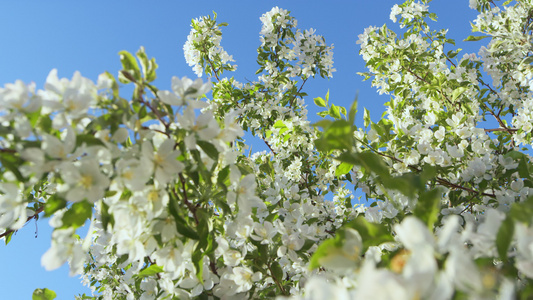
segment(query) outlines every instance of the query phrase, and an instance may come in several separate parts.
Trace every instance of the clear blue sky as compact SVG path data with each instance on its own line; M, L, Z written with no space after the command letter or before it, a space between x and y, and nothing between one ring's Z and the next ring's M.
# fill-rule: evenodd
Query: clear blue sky
M77 69L84 76L96 81L98 75L106 70L116 75L120 67L118 53L121 49L133 52L143 45L149 56L155 57L159 65L157 87L169 90L171 76L188 76L195 79L194 74L185 62L182 48L190 29L190 22L192 18L217 12L219 21L230 23L223 30L222 44L228 53L232 54L239 67L235 77L241 81L256 79L256 49L259 44L260 16L275 6L290 10L302 29L315 28L318 34L325 36L327 42L335 44L334 59L337 71L331 80L317 79L309 82L306 86L308 105L312 115L317 111L312 103L312 97L323 96L330 89L330 101L336 105L349 106L358 91L359 95L359 108L368 107L374 121L383 113L383 103L389 100L389 96L376 94L369 81L365 82L355 73L364 71L364 62L358 54L357 35L370 25L380 26L386 23L392 28L398 28L389 20L390 6L401 1L390 0L302 1L298 0L286 1L150 1L125 1L3 1L0 5L0 86L20 79L26 82L35 82L41 89L50 70L57 67L60 77L70 78ZM47 220L39 220L37 238L35 222L31 222L14 236L9 246L0 245L0 283L2 299L30 299L34 288L47 287L56 291L59 299L72 299L75 294L91 292L80 284L80 279L68 277L68 265L54 272L46 272L40 265L41 256L49 248L51 232ZM438 14L439 20L432 28L450 28L449 37L456 39L461 48L468 49L471 45L460 43L469 33L469 22L475 18L475 11L468 9L468 0L436 0L430 6L430 10Z

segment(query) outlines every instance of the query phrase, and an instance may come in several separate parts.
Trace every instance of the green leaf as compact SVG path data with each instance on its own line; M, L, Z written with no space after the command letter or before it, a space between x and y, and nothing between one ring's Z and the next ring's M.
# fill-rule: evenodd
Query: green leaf
M35 289L32 295L32 300L51 300L56 298L56 293L52 290L45 288L44 289L38 288L39 289Z
M339 120L341 119L340 110L339 112L339 107L332 104L328 111L330 116L337 120Z
M146 75L150 66L149 64L150 64L147 56L145 52L145 50L143 46L141 46L139 50L136 53L137 58L138 58L141 65L141 69L143 73L144 74Z
M42 115L41 118L39 118L38 126L45 132L50 132L50 131L52 127L52 121L49 115Z
M72 205L65 213L62 218L63 225L62 228L70 228L68 227L77 228L83 226L85 223L92 215L93 204L92 204L87 201L80 201L82 202L77 202Z
M461 95L466 91L466 87L458 87L460 88L456 88L452 93L452 101L454 101Z
M5 245L8 245L11 240L12 237L15 231L11 231L9 232L4 236L5 240Z
M345 225L358 231L362 239L363 243L363 248L361 253L365 253L369 246L377 246L381 244L386 242L390 242L394 241L394 238L389 231L386 225L373 223L367 221L364 216L360 215L354 220Z
M25 180L18 168L22 163L21 159L15 156L14 154L10 153L0 153L0 164L8 170L12 172L14 174L18 181L22 182L26 181Z
M218 161L218 157L219 153L215 146L209 142L198 140L197 143L204 152L212 159L216 161Z
M519 161L518 170L519 176L525 178L529 178L530 174L529 168L529 164L526 161L525 157L524 157Z
M326 119L322 119L324 120L321 120L311 125L317 127L326 128L332 124L333 122L333 121Z
M169 202L169 211L174 218L175 220L176 226L176 230L182 235L188 238L196 240L199 240L199 236L196 231L195 231L191 228L189 226L185 220L178 213L177 199L173 198L175 197L170 197Z
M317 115L323 118L328 115L328 111L326 110L327 111L318 112Z
M277 262L272 263L270 267L272 277L276 279L278 282L283 280L283 271L279 263L279 262L275 261Z
M164 271L162 267L154 264L146 268L137 274L138 277L142 278L155 275L155 274L160 273Z
M425 185L426 182L434 178L437 174L436 167L429 165L424 165L424 166L420 175L421 182Z
M519 203L513 203L509 212L509 214L514 220L527 224L528 226L532 224L533 222L533 196L528 198L523 202Z
M312 256L309 263L309 269L313 270L314 269L321 267L320 260L324 257L331 253L334 249L339 247L338 242L333 238L324 241L320 244L315 252Z
M199 235L191 228L188 226L182 223L181 226L177 221L176 223L176 227L178 232L182 235L188 238L198 240L200 239Z
M104 196L105 198L110 197L111 197L117 194L117 191L113 190L108 190L110 191L106 191Z
M311 240L307 238L304 244L300 250L300 252L307 252L310 248L316 244L316 241ZM316 218L312 218L307 220L307 224L313 224L312 220L319 220Z
M228 182L230 170L228 165L226 167L219 171L218 174L217 179L217 183L222 186L226 186L226 185L227 180ZM229 185L229 181L227 184L228 185Z
M432 230L435 223L438 219L439 214L441 209L441 205L440 201L442 197L442 191L437 188L428 191L422 192L419 196L417 204L414 211L414 215L422 221Z
M488 37L491 37L489 36L469 36L463 41L478 41Z
M357 95L355 99L353 102L350 107L348 115L348 120L350 124L354 124L357 111Z
M325 107L327 106L326 103L323 98L319 97L313 99L315 104L320 107Z
M346 174L350 172L353 167L353 165L349 163L343 162L336 168L335 172L335 176L338 177Z
M496 243L497 249L499 256L502 261L508 261L507 253L513 237L514 233L514 220L509 214L501 224L496 237Z
M524 154L524 153L517 151L513 150L508 152L503 156L506 158L510 157L511 158L515 160L523 159L525 155Z
M158 64L156 62L155 58L151 58L150 61L151 68L149 69L145 79L147 82L151 82L155 80L157 78L156 73L156 69L158 68Z
M318 150L321 151L327 152L331 150L338 149L344 150L349 149L353 147L354 141L353 132L351 124L344 120L339 120L332 123L326 128L324 132L319 139L315 140L315 144Z
M371 122L370 115L369 111L365 108L364 109L364 114L363 118L364 122L364 126L367 127L369 126Z
M286 126L282 120L277 120L273 127L276 128L286 128Z
M118 99L119 97L119 88L115 78L110 72L107 71L103 73L112 81L111 87L113 94L114 98Z
M524 65L526 64L528 65L532 63L533 61L533 56L528 56L524 58L520 64L520 65Z
M134 81L138 81L141 79L141 75L139 67L135 58L132 54L127 51L124 51L124 50L119 52L120 59L124 70L129 72L133 77Z
M291 135L289 134L288 134L284 136L283 139L283 143L287 142L290 137L291 139Z
M82 135L78 135L76 138L76 146L78 147L84 144L85 144L88 146L106 146L104 142L98 138L97 138L93 135L89 134L86 134Z
M365 81L371 78L372 76L373 75L367 72L357 72L357 76L358 75L365 77L363 80L364 81Z
M101 216L100 216L102 223L102 227L106 232L108 229L108 227L109 225L114 226L115 223L113 215L110 213L109 212L109 207L103 200L101 203Z
M54 213L59 210L67 206L67 201L54 194L49 197L44 207L45 217L49 217Z
M347 116L347 112L345 107L339 107L340 113L345 116Z
M386 189L392 189L397 190L403 194L411 198L415 195L417 190L419 189L418 178L417 176L411 173L407 173L400 176L394 176L380 175L380 181Z
M519 297L515 298L517 299L524 300L531 300L533 297L533 285L529 284L519 291Z
M141 46L136 55L138 58L141 64L141 68L147 82L151 82L156 79L156 75L155 70L156 70L158 66L155 62L155 58L148 60L144 47Z
M371 152L356 153L352 152L345 152L338 156L336 159L344 162L363 167L367 170L372 172L380 176L385 177L390 176L389 172L389 168L380 156Z
M204 253L201 251L195 251L192 256L192 261L196 272L196 276L200 283L203 284L203 263Z

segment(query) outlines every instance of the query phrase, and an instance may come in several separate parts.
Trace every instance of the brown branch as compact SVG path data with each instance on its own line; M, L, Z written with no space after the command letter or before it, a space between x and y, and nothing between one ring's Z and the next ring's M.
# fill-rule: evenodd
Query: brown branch
M217 271L216 266L214 261L210 261L210 262L209 266L211 270L213 273L214 274L220 277Z
M169 129L170 124L164 120L159 111L153 108L150 103L144 100L141 95L141 97L137 100L143 104L147 106L156 116L160 122L164 125L167 130Z
M276 155L276 153L272 148L270 144L264 139L263 140L264 142L273 154Z
M145 101L142 96L144 92L144 89L139 89L139 97L138 101L148 107L156 116L160 122L164 125L167 130L169 129L170 124L166 122L160 114L158 110L154 109L149 102ZM132 82L138 86L142 86L135 79L128 71L124 70L120 71L122 75ZM157 94L154 93L156 96L157 98ZM152 92L155 92L152 90L151 88Z
M207 49L206 50L205 45L202 45L202 47L205 53L207 53L207 60L212 70L217 81L218 82L220 82L220 79L218 77L218 73L217 75L218 69L215 70L214 66L210 58L209 57Z
M267 263L267 267L270 272L271 276L282 293L282 294L287 295L288 295L286 291L281 284L278 279L274 276L274 272L272 270L270 265L268 264Z
M35 211L35 213L27 218L26 223L27 223L33 219L37 219L39 214L40 213L44 211L44 205L40 207ZM11 230L7 230L1 234L0 233L0 238L2 238L14 232L16 232L19 230L15 230L9 229Z
M3 153L16 153L17 151L13 149L10 149L0 148L0 152Z
M499 114L497 114L484 103L481 104L487 109L487 110L497 121L502 128L503 129L498 131L505 131L511 134L517 131L516 129L510 128L506 126L499 116ZM404 69L418 79L429 85L430 84L426 79L422 78L408 68L404 68ZM497 96L499 97L498 93L487 84L485 83L481 80L479 80L482 85L487 87L493 93ZM454 104L447 96L444 92L439 89L436 90L452 105Z
M489 132L502 131L509 132L509 133L518 131L518 129L508 128L495 128L493 129L485 129L484 128L485 132Z
M501 127L505 129L505 131L508 131L509 133L510 127L509 129L501 119L499 116L499 114L495 114L493 110L492 110L484 103L482 103L493 117L495 118Z
M154 263L149 256L148 258L147 256L148 261L153 265L154 265ZM157 278L160 279L161 279L161 275L160 277L159 273L156 273Z
M143 126L142 128L147 130L151 130L165 135L170 138L170 134L166 132L162 131L158 129L150 128L146 126Z
M470 188L452 183L449 181L445 179L438 177L436 177L437 182L441 185L443 186L464 190L477 195L480 195L492 197L496 197L495 194L483 193ZM360 140L356 139L360 142L364 144L369 149L375 153L383 157L385 157L400 163L404 163L403 161L395 157L388 155L377 150L372 147L366 143L364 143ZM409 168L418 172L422 172L421 171L418 167L412 165L408 165Z
M180 181L182 185L183 194L184 202L187 207L191 213L192 213L195 220L196 225L200 224L199 223L198 216L197 218L196 211L197 207L191 204L188 199L186 188L186 183L185 179L181 173L179 175ZM176 194L175 190L174 193Z
M309 77L307 77L307 78L303 80L302 84L294 96L290 101L289 103L291 107L294 105L294 102L297 96L296 94L300 93Z
M425 32L422 29L423 34L432 42L430 44L434 42L434 39ZM451 63L455 68L456 66L456 65L445 53L444 56L445 56L447 61ZM421 23L420 20L419 23Z
M471 193L476 193L474 194L492 197L494 197L495 199L496 195L495 194L483 193L470 188L455 184L448 181L442 178L438 177L436 177L437 182L444 186L450 187L467 191Z
M431 85L431 83L426 80L427 79L422 78L417 74L413 72L413 71L408 68L404 67L403 69L410 73L412 75L416 78L420 80L429 85ZM447 96L444 92L439 89L436 90L451 104L453 104L453 103Z

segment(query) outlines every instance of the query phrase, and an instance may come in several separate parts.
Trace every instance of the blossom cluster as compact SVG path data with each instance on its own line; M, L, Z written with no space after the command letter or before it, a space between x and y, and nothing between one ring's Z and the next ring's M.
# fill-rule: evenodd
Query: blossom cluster
M217 76L218 70L236 70L237 66L229 63L234 61L233 57L224 50L221 45L222 34L220 28L227 24L216 24L216 14L212 20L210 16L201 17L192 21L191 25L192 29L183 48L185 54L185 58L188 64L193 67L194 72L200 77L205 70L207 74Z
M210 76L210 80L172 77L169 91L152 86L157 65L141 48L135 55L119 52L123 67L117 81L135 86L131 100L123 98L114 75L103 73L96 83L76 72L71 79L59 79L56 70L51 71L42 90L20 81L0 87L0 236L7 243L27 221L45 215L54 229L51 246L41 259L45 269L55 269L68 261L72 275L79 274L94 293L81 299L187 299L197 297L232 299L291 297L298 299L374 299L531 298L533 274L533 181L530 173L531 157L518 146L531 146L530 44L531 1L518 1L515 5L498 7L491 1L470 1L470 6L480 12L473 29L492 39L478 54L460 54L460 50L444 51L455 44L446 35L446 30L432 30L427 21L436 19L426 2L409 0L392 8L390 19L400 23L399 34L385 26L365 29L358 42L369 72L361 73L381 93L391 94L385 117L375 123L365 108L363 128L355 126L356 104L347 109L329 103L329 94L313 99L324 119L311 125L302 90L311 76L331 77L333 70L332 47L312 29L301 31L288 11L275 7L261 17L258 79L244 84L225 74L236 69L231 56L220 46L221 32L215 16L193 20L191 33L184 47L186 60L197 74ZM267 150L253 153L245 142L245 131L262 142ZM372 203L366 207L352 205L352 184ZM82 225L90 227L83 238L76 233ZM467 41L482 39L472 35Z

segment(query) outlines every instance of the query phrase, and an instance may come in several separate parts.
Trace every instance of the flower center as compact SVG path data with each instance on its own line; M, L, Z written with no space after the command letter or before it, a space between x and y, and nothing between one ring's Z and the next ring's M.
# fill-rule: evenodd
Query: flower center
M89 189L92 185L93 180L92 176L88 175L84 175L81 177L80 184L80 185L84 187L85 189Z

